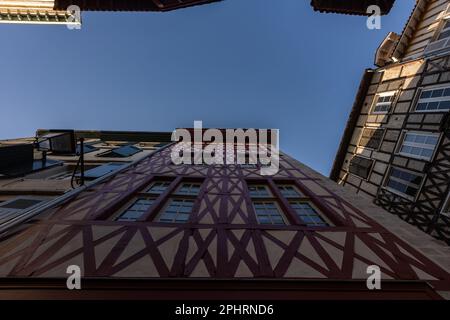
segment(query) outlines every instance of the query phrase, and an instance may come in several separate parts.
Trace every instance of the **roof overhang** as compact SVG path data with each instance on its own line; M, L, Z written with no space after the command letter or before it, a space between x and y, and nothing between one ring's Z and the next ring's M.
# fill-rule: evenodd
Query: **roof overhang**
M107 1L85 0L55 0L55 9L62 10L66 10L71 5L76 5L83 11L169 11L193 6L206 4L223 0L113 0Z
M346 1L338 0L312 0L311 4L316 12L317 11L324 13L337 13L341 14L364 15L370 15L373 13L367 13L368 7L372 5L376 5L380 7L382 15L388 14L392 8L396 0L344 0Z

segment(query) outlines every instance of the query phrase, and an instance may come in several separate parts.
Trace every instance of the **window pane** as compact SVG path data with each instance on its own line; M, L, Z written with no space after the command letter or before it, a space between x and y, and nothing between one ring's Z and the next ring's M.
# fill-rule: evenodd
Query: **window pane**
M137 199L137 200L115 220L120 221L135 221L137 220L145 214L149 209L150 208L154 201L153 199Z
M178 188L177 194L188 195L198 195L201 185L198 183L183 183L179 189Z
M420 187L422 180L422 176L409 172L396 168L392 168L390 172L389 177L387 181L386 186L399 192L411 197L415 197Z
M190 199L171 199L168 205L161 214L159 218L159 222L183 223L188 221L194 204L194 200Z
M284 197L289 198L294 198L302 196L300 194L293 185L278 185L280 192Z
M422 91L420 98L416 107L416 111L433 111L450 110L450 102L448 98L450 95L450 87L445 87L447 88L442 88L426 90Z
M323 219L309 203L305 202L301 202L295 201L297 202L290 202L291 205L294 210L297 214L300 219L308 226L327 226L327 224Z
M149 193L155 193L160 194L164 192L170 184L170 182L162 181L156 181L158 182L154 182L151 187L146 191Z
M433 154L439 140L437 135L430 133L411 133L407 132L404 137L399 152L405 155L423 159L430 160Z
M248 187L249 191L251 197L270 197L271 195L266 186L262 185L252 185Z
M285 225L284 220L275 202L266 201L262 202L253 202L258 222L262 224Z

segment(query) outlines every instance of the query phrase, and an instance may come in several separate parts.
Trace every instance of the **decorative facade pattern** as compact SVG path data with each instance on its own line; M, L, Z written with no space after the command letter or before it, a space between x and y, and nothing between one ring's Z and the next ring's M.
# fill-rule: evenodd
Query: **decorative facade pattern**
M377 52L377 62L384 67L367 71L358 98L355 104L348 125L331 173L331 178L351 190L364 195L386 210L398 216L422 230L450 244L450 225L448 216L444 214L447 198L450 192L450 161L449 142L450 132L449 121L450 101L447 97L450 93L449 56L448 48L436 49L436 45L440 43L450 35L446 33L450 2L446 0L419 0L402 34L393 45L389 44L390 55L383 58ZM362 174L351 170L351 163L355 157L367 159L366 170L359 170ZM378 130L379 136L368 137L367 130Z
M125 171L117 173L115 177L94 186L61 205L44 213L21 230L13 233L0 244L0 276L5 277L21 277L58 278L65 277L67 266L73 264L82 266L84 277L127 278L200 278L223 279L231 278L316 279L340 280L367 279L367 265L380 265L384 279L401 280L426 280L437 290L450 290L450 275L447 271L325 186L320 178L312 176L301 168L297 162L286 155L281 156L279 173L271 178L260 176L258 168L249 169L234 165L207 166L203 165L172 165L169 146L147 157ZM199 181L201 186L188 223L166 223L158 222L154 219L183 181ZM289 222L285 225L263 225L258 223L247 186L254 183L267 185ZM278 183L291 184L330 222L330 226L308 226L296 219L286 207L286 201L276 189ZM163 180L170 181L169 187L158 196L142 221L115 221L115 217L154 182Z

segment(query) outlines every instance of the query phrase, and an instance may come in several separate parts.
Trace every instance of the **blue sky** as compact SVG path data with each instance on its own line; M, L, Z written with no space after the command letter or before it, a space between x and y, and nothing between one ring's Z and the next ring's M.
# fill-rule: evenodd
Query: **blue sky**
M389 31L401 32L415 1L398 1L389 15L382 18L382 30L367 30L365 17L315 13L309 5L310 0L226 0L220 3L165 13L84 13L82 30L69 30L62 26L0 25L0 109L0 139L32 136L37 128L62 128L118 130L171 131L176 127L193 127L193 120L202 120L205 127L280 128L281 149L322 173L328 175L364 69L373 66L374 51Z

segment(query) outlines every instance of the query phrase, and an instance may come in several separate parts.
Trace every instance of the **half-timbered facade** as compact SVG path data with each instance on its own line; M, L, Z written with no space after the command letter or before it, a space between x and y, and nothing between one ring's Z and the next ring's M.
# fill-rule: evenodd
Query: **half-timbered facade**
M0 298L87 298L218 299L345 299L366 298L429 299L450 298L450 263L446 246L398 218L341 187L282 152L279 172L270 176L261 175L261 165L226 163L222 165L190 164L174 165L171 154L178 144L172 143L134 162L125 169L98 180L34 216L29 220L3 234L0 243ZM66 290L67 267L72 265L80 266L82 273L82 290ZM366 285L367 267L373 265L380 266L382 281L382 290L369 290Z
M448 0L418 0L416 5L401 35L390 33L379 47L376 54L375 63L379 68L366 70L353 107L330 177L346 187L373 200L378 205L421 229L450 244L450 217L449 213L450 171L450 124L449 120L450 104L450 13Z

